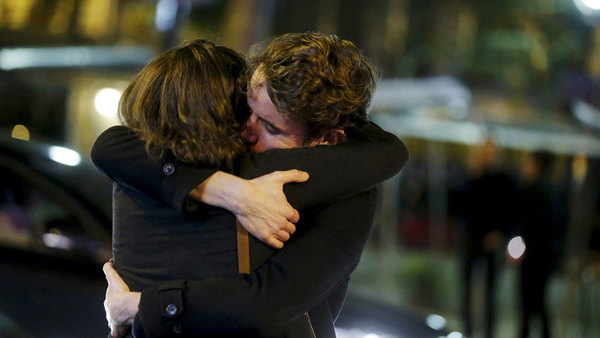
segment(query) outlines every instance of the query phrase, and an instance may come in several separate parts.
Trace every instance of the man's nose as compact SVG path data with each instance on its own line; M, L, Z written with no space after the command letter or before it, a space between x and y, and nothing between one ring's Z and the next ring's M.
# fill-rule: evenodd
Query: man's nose
M244 140L249 143L254 144L256 143L258 139L255 130L255 119L253 113L248 119L243 129L242 130L241 135Z

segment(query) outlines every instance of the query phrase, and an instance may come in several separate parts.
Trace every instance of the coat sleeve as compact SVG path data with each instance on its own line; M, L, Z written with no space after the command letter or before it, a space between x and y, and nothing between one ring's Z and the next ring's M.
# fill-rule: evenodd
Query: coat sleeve
M383 130L373 123L368 123L362 130L350 135L348 141L334 146L323 146L308 148L271 150L263 153L252 154L249 161L245 161L242 170L242 176L246 178L253 178L277 170L298 169L310 173L310 178L306 183L285 185L284 190L290 204L297 209L302 209L309 206L330 203L369 189L398 173L408 160L409 156L408 150L404 143L394 135Z
M314 210L308 220L314 224L301 233L297 233L284 249L274 255L262 266L250 274L236 279L211 278L200 281L176 281L155 286L142 292L139 310L134 322L135 330L143 330L148 337L179 336L178 332L186 336L246 334L268 336L325 300L332 291L345 281L358 264L362 251L371 231L377 198L375 188L348 199ZM179 311L168 313L168 309L173 309L172 303Z
M245 178L254 178L278 170L298 169L306 171L311 175L309 181L301 184L287 184L284 189L291 204L298 210L311 205L325 204L371 188L399 172L408 159L408 150L402 141L395 136L370 123L361 131L350 136L348 141L339 145L268 151L263 153L250 155L242 161L241 176ZM188 193L218 169L197 167L166 158L155 160L148 157L142 141L126 127L116 126L107 130L98 137L91 151L92 159L97 168L112 179L163 201L179 210L183 210ZM165 165L171 165L174 171L171 175L165 173Z
M162 158L154 159L147 154L144 143L129 128L122 126L114 126L103 132L96 140L91 151L91 158L95 166L103 173L115 181L130 187L175 207L178 211L183 211L186 197L192 189L216 172L218 168L203 168L180 162L167 155Z

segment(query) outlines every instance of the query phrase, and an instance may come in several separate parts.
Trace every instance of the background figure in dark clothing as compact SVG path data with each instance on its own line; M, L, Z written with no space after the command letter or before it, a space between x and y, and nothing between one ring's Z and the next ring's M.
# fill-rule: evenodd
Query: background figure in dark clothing
M498 263L505 239L512 226L514 216L516 191L514 182L507 174L500 172L496 166L497 150L495 143L488 141L483 146L475 161L473 177L465 186L461 209L463 229L464 250L463 263L463 312L465 327L465 333L471 337L473 333L473 281L478 272L476 268L482 266L486 271L485 284L484 313L485 337L493 337L496 304L495 299L495 289L498 270Z
M555 217L555 211L559 209L553 207L553 197L550 180L550 169L552 158L550 154L543 152L537 152L528 157L524 163L524 173L527 178L521 194L520 212L521 234L524 240L526 248L520 268L520 304L521 310L520 337L529 337L529 329L536 315L540 318L543 337L550 337L550 327L548 315L545 306L545 298L546 288L555 260L553 245L554 236L560 217Z

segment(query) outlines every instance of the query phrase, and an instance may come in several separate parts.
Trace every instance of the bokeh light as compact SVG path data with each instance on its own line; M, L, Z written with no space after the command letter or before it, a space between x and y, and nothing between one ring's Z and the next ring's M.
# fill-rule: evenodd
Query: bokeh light
M523 255L525 253L526 247L525 243L522 237L520 236L516 236L511 239L508 244L507 249L508 254L511 258L515 260L519 260Z
M50 146L48 153L49 157L56 162L70 166L78 166L81 162L81 155L75 151L70 149L58 146Z
M119 90L112 88L103 88L96 93L94 100L94 105L96 109L101 115L106 116L116 116L118 112L118 106L121 95L121 93Z
M600 0L581 0L582 4L589 8L593 10L600 10Z
M21 124L16 124L13 128L11 132L11 137L17 139L28 141L30 140L30 133L27 127Z
M432 315L427 316L426 321L427 325L433 329L436 330L441 330L446 327L447 322L445 318L439 315L435 314L430 314Z

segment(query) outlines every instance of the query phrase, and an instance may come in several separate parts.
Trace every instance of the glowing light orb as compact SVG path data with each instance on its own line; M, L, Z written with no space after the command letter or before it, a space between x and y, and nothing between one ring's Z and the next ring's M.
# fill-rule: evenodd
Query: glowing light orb
M590 9L595 10L600 10L600 0L581 0L581 2L582 4Z
M48 156L56 162L70 166L76 166L80 164L81 160L81 155L77 152L73 150L67 148L56 146L51 146L48 151Z
M513 259L517 260L521 258L525 252L526 248L525 242L521 236L516 236L509 241L507 248L508 255Z
M16 124L13 128L11 132L11 137L17 139L28 141L30 140L30 133L26 126L20 124Z
M94 105L96 109L101 115L108 116L116 116L118 112L118 106L121 95L121 92L116 89L112 88L103 88L96 93L94 100Z

